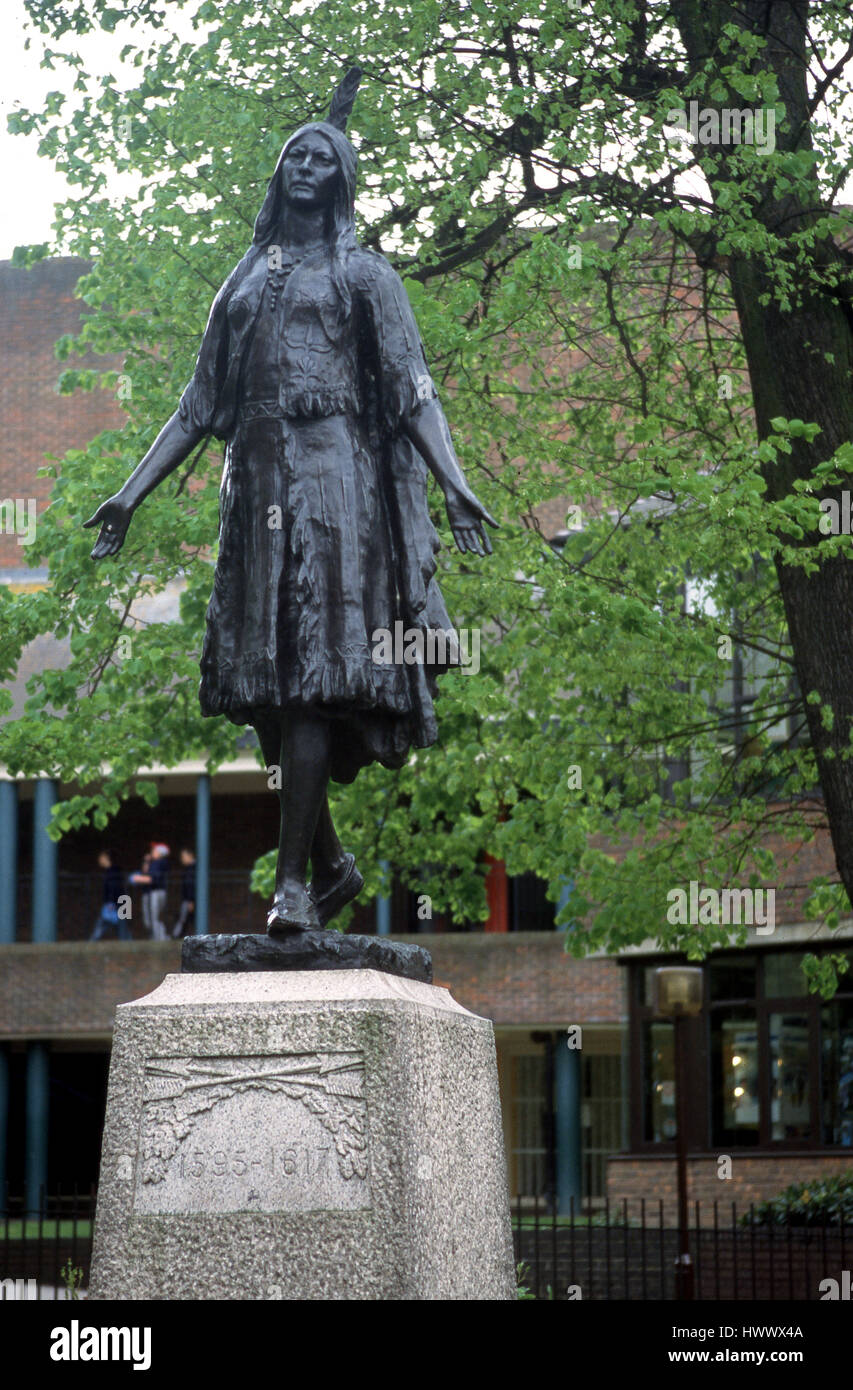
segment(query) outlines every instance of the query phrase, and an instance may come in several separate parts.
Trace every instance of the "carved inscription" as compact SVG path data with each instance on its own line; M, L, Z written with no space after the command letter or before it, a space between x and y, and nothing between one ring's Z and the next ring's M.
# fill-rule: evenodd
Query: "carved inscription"
M135 1203L136 1212L202 1212L348 1210L370 1207L369 1166L363 1059L358 1051L254 1057L153 1058L146 1060Z

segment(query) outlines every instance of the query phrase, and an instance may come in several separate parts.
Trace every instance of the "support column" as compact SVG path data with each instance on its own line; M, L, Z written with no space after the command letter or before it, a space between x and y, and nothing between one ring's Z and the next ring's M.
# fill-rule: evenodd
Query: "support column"
M18 801L18 786L13 780L1 780L0 785L0 944L12 943L16 940L17 896Z
M9 1095L9 1053L8 1046L0 1043L0 1210L5 1203L6 1182L8 1169Z
M27 1048L26 1071L25 1123L25 1160L26 1206L29 1213L36 1213L39 1208L41 1191L47 1187L48 1122L49 1116L49 1057L47 1045L41 1042L33 1042Z
M564 879L562 885L556 906L556 914L557 916L570 901L575 891L575 884L573 879ZM563 932L570 932L576 929L578 924L575 922L571 921L566 925L556 926L557 930Z
M509 883L504 862L486 854L485 861L489 867L486 877L486 892L489 916L484 926L484 932L499 932L504 933L509 931Z
M575 1213L579 1211L582 1194L581 1051L568 1047L565 1035L561 1033L557 1038L554 1061L554 1094L557 1166L557 1211L559 1215L569 1215L572 1197L575 1203Z
M32 942L54 942L57 937L58 859L58 844L47 835L47 826L51 820L52 809L57 800L56 783L50 779L39 779L34 786L33 831Z
M209 933L210 868L211 783L209 774L200 774L197 780L196 795L196 828L195 839L196 873L194 935L204 935Z
M377 935L390 936L391 932L391 896L377 896L375 903L375 930ZM387 875L390 867L387 861L380 861L380 868Z

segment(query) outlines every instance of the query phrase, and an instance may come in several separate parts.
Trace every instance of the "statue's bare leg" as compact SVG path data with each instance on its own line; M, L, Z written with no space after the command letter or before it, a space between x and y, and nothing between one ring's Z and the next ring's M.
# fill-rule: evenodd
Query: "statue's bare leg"
M343 907L357 897L364 885L364 881L352 855L343 851L333 824L326 797L320 811L311 852L312 862L312 878L310 891L316 907L321 927L325 926L340 912Z
M306 881L308 862L321 807L326 797L330 762L330 735L326 720L294 710L282 716L280 753L281 785L280 793L281 825L274 901L268 917L268 930L272 933L289 930L316 930L320 924Z
M317 930L320 924L306 884L307 863L321 807L325 806L329 764L329 737L325 721L296 713L281 717L275 712L258 711L254 725L267 769L276 769L281 818L274 901L268 917L268 930Z
M346 857L333 823L327 798L324 794L320 809L310 854L312 868L312 885L320 895L326 892L338 879L345 865ZM282 730L281 721L277 714L258 711L254 726L259 741L266 769L279 769L278 783L280 803L284 789L281 773L281 750Z
M281 749L281 727L279 719L273 714L266 714L261 711L257 711L254 723L255 732L257 736L267 770L278 767Z
M328 781L328 742L322 735L329 728L322 719L291 716L288 727L274 712L259 711L254 725L267 769L280 768L278 781L281 812L281 829L276 880L276 896L270 916L274 915L293 918L292 927L309 923L312 928L323 925L360 892L363 881L353 858L343 850L332 820L326 792ZM305 880L305 865L301 863L305 840L290 839L288 822L300 821L311 812L306 805L306 796L316 795L321 782L322 794L310 848L312 876L309 894L315 907L319 905L319 920L313 920L310 908L306 911L302 892ZM299 761L310 748L312 739L319 739L322 746L319 782L311 793L311 766L307 770ZM296 753L296 761L286 748L287 727ZM305 736L300 730L305 722L313 727ZM287 771L289 760L294 770L290 776ZM315 755L307 752L307 759L310 764Z
M328 797L324 796L320 810L311 849L312 879L312 888L318 895L328 891L339 877L344 867L346 856L334 826L328 802Z

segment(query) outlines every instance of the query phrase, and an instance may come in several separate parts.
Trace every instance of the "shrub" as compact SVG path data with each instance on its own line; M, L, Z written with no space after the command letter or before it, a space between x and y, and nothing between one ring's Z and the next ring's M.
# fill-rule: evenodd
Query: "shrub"
M853 1224L853 1169L834 1176L808 1182L794 1182L777 1196L757 1204L753 1211L740 1217L740 1224L800 1226Z

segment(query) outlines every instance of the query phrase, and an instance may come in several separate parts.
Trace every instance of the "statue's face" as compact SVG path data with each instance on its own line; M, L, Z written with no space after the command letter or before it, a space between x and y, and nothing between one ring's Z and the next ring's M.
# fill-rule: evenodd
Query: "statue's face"
M300 136L289 145L284 156L282 167L283 191L285 199L295 206L307 211L325 205L331 201L339 174L338 162L328 141L318 132L310 131Z

